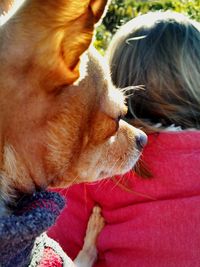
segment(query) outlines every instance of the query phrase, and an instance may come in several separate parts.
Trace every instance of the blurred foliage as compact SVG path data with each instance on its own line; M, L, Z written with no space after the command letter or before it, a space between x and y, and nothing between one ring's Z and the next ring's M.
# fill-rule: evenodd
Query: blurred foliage
M94 45L103 55L113 35L119 27L131 19L138 15L147 13L149 11L156 11L161 10L165 11L168 10L172 10L187 15L195 20L200 21L200 0L165 0L155 1L151 0L147 1L143 0L112 0L108 10L107 14L103 20L102 24L97 28L95 41Z

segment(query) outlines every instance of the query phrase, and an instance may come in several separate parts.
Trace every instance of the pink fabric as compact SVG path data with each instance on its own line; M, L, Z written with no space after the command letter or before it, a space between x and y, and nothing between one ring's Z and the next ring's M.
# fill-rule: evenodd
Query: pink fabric
M82 246L87 222L93 206L96 203L101 206L106 221L106 225L99 236L97 244L99 255L98 260L94 266L97 267L125 267L142 267L200 267L200 131L185 131L183 132L155 134L149 136L149 142L143 153L143 159L148 165L154 174L154 178L150 180L145 180L138 177L131 172L122 177L116 177L117 180L123 179L129 186L131 192L126 191L114 181L109 179L93 184L80 184L61 191L64 196L66 196L68 205L57 221L56 225L49 230L49 235L60 243L63 248L70 257L74 258Z
M44 250L42 259L38 266L39 267L63 267L63 263L62 259L52 248L48 247L47 246Z

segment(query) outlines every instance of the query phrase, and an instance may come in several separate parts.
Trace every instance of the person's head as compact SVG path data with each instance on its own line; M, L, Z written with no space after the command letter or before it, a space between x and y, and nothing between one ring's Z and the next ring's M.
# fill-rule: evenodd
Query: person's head
M144 85L143 89L134 90L134 93L128 98L129 112L129 119L133 119L133 124L142 126L145 131L152 130L151 126L157 123L161 123L165 127L174 124L183 128L195 128L200 129L200 24L189 19L183 15L173 12L153 12L133 19L120 28L114 37L108 50L108 55L111 68L112 78L115 84L120 87L125 87L135 85Z

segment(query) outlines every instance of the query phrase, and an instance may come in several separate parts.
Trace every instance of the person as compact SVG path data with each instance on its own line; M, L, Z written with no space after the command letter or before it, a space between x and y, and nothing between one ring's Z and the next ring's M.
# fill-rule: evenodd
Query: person
M114 37L108 50L108 57L110 64L113 82L119 87L127 87L128 114L126 120L147 132L149 141L139 162L139 166L125 175L106 179L92 184L82 183L60 191L67 200L67 206L54 226L49 230L48 235L60 243L63 248L72 259L76 257L83 244L87 225L93 206L97 205L101 207L105 225L97 239L98 258L93 266L98 267L126 266L159 267L179 267L200 266L200 256L199 252L200 244L200 170L200 84L200 25L181 14L167 11L150 13L133 19L120 28ZM137 86L134 91L128 86Z

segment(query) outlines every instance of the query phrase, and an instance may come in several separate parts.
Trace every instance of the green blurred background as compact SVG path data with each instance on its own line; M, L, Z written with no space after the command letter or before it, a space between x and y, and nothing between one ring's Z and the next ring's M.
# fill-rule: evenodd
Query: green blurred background
M113 35L120 26L134 17L138 15L147 13L149 11L156 11L161 10L165 11L167 10L171 10L182 13L187 15L193 19L200 21L200 0L183 0L179 1L175 0L167 0L155 1L151 0L147 1L143 0L112 0L111 5L110 3L109 9L106 16L103 20L102 24L97 28L96 34L96 38L94 44L97 49L98 49L103 55Z

